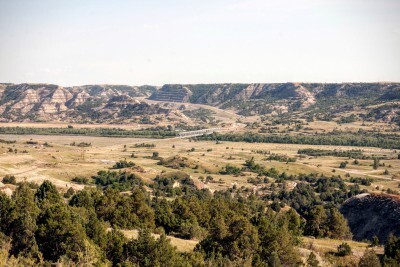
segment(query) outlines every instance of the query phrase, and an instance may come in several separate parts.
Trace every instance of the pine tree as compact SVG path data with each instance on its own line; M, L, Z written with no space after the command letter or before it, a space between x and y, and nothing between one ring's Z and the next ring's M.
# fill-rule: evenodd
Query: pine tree
M316 254L315 256L314 252L311 252L307 260L307 266L310 267L319 267L319 261L317 259Z
M374 158L373 161L373 169L375 169L375 170L379 168L379 159L378 158Z
M109 259L113 264L115 266L122 262L125 258L124 253L124 248L127 242L127 241L123 233L118 230L113 229L109 232L107 232L106 239L106 245L105 252L107 259Z
M3 193L0 192L0 232L4 233L8 235L10 230L11 217L11 213L13 208L14 203L12 201L8 196Z
M56 187L50 181L46 180L45 180L36 191L35 197L40 207L43 208L43 207L46 203L43 202L52 203L61 203L62 199Z
M165 235L161 235L159 239L155 240L151 235L150 231L146 230L140 230L139 235L137 240L133 240L127 243L125 253L127 261L136 265L145 267L162 266L180 266L184 265L183 259L172 245Z
M80 252L85 251L85 241L87 238L85 229L84 229L78 216L74 214L70 211L69 207L61 203L54 203L56 204L46 205L46 209L43 209L38 218L38 229L36 234L39 246L46 260L57 261L61 257L65 255L70 259L77 262Z
M282 267L282 265L279 258L278 254L276 252L272 252L270 258L269 256L268 265L270 267Z
M374 251L372 250L366 250L361 258L358 266L361 267L381 267L381 265L378 257Z
M271 212L267 212L267 216L262 216L259 221L258 230L260 242L260 247L259 251L260 257L264 260L269 261L267 260L274 256L271 254L276 253L279 258L281 263L286 266L287 265L292 266L298 263L300 259L298 252L295 247L296 244L298 244L298 239L294 232L294 231L289 230L289 222L286 215L276 216Z
M332 208L331 210L330 208L330 215L328 221L329 233L329 237L337 239L351 239L352 235L347 223L347 221L344 217L336 208Z
M384 252L385 257L393 259L400 262L400 238L398 238L392 234L390 234L385 245L385 254Z
M22 183L15 191L12 197L14 201L15 205L11 215L13 219L10 226L11 228L12 245L11 254L16 255L20 255L41 261L42 256L39 250L35 235L37 228L36 220L39 214L39 209L35 201L34 193L26 183Z
M326 235L328 230L328 225L326 224L328 217L324 208L322 205L318 205L311 209L311 210L308 215L306 227L306 234L317 237L322 237Z
M375 247L373 246L378 246L379 244L379 239L375 234L372 239L371 244L370 246Z

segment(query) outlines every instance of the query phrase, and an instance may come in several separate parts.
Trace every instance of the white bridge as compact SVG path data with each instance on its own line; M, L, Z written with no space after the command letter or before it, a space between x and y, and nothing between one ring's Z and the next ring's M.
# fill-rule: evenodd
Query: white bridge
M183 132L178 133L178 137L182 138L189 137L193 137L205 135L214 133L215 132L221 131L224 129L220 128L208 128L210 129L205 129L193 131L189 131Z

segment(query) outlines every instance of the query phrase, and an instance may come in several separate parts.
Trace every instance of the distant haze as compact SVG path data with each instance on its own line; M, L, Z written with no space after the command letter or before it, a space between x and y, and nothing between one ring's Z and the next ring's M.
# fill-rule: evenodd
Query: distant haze
M0 82L41 82L65 85L100 84L160 85L167 83L213 83L288 82L355 82L400 81L400 0L203 0L199 1L169 0L130 1L80 0L0 0Z

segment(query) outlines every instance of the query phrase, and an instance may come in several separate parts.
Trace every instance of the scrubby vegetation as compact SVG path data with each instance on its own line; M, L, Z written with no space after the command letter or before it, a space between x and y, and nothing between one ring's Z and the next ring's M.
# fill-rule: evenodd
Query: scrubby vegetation
M82 147L90 147L91 145L91 143L85 142L75 143L77 142L73 142L69 145L73 146Z
M85 184L85 185L90 183L90 180L88 178L84 177L75 177L71 180L74 182L78 184Z
M134 167L136 164L134 162L125 160L121 160L117 162L112 166L112 169L120 169Z
M105 188L110 187L116 189L120 191L125 191L130 189L134 186L142 186L143 184L142 180L135 174L126 172L106 171L99 171L93 178L95 182L95 184L101 186Z
M296 162L297 158L291 157L285 156L287 155L271 154L272 155L268 156L265 160L273 161L274 159L274 161L285 162Z
M3 177L2 182L5 184L16 184L16 180L15 176L11 175L7 175Z
M155 145L151 143L142 143L138 144L135 144L134 147L137 148L145 147L147 148L151 148L155 147Z
M374 180L370 178L352 177L349 180L350 182L360 184L366 186L368 186L372 184L373 181Z
M14 140L8 140L0 139L0 143L5 144L13 144L17 142Z

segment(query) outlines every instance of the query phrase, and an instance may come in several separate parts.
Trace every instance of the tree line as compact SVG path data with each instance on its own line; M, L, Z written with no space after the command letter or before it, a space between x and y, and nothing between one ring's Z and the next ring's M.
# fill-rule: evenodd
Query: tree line
M118 128L76 128L72 127L61 128L57 127L49 128L23 127L0 127L0 134L7 134L28 135L32 134L41 135L68 135L91 136L120 137L147 137L156 138L173 137L177 135L175 131L166 127L158 127L136 130L129 130Z
M388 134L348 133L333 132L329 133L322 133L314 135L303 135L305 134L291 135L287 134L285 135L261 134L250 132L244 133L228 133L224 134L220 133L215 133L211 135L196 137L200 140L228 141L235 142L262 143L273 143L296 144L323 145L348 146L373 147L377 147L389 149L400 149L400 135L392 134Z

